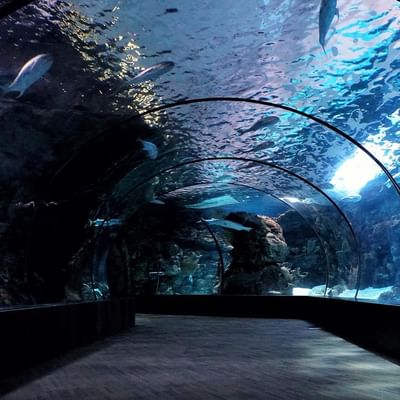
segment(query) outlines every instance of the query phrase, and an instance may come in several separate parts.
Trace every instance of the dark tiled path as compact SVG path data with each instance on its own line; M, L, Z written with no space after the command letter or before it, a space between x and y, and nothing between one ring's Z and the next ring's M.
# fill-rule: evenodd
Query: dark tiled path
M360 400L367 399L400 400L400 367L328 333L315 328L307 322L296 320L256 319L137 315L137 327L130 331L97 344L73 352L48 364L37 367L19 388L1 398L8 400L105 399L147 399L168 400L239 399L310 400L337 399Z

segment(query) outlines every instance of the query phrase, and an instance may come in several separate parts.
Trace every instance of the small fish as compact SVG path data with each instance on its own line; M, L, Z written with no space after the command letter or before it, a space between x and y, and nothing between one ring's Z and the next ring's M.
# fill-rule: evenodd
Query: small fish
M15 207L19 209L31 208L35 208L36 204L35 201L30 201L26 203L19 201L16 204L15 202Z
M258 121L249 128L248 129L238 130L239 133L242 134L259 130L269 126L271 126L279 122L281 122L280 121L279 117L275 116L267 116Z
M150 159L154 160L155 159L158 157L158 150L157 146L153 143L149 141L141 140L143 139L138 139L138 141L142 144L143 148L143 151L145 151Z
M157 205L164 205L167 204L163 201L159 199L155 198L153 198L153 199L149 201L149 203Z
M51 67L53 63L53 57L49 54L39 54L28 61L24 65L19 72L14 80L7 87L3 88L3 94L10 92L19 92L18 98L24 95L25 91L33 84L41 78Z
M319 13L319 41L326 55L325 46L328 41L326 38L328 32L335 15L339 18L339 11L337 7L337 0L321 0L321 3Z
M109 227L121 225L122 223L121 219L120 219L114 218L116 219L111 219L107 220L103 219L97 219L93 220L89 219L89 223L88 224L89 226L100 227Z
M344 197L340 199L341 202L354 203L355 203L359 202L362 198L363 197L359 194L353 194Z
M221 219L217 219L211 218L213 219L202 219L202 222L203 221L210 225L220 226L224 228L229 229L240 231L245 231L249 232L253 229L251 227L247 227L239 223L234 222L229 220Z
M250 151L254 152L259 151L265 150L270 148L274 146L275 144L274 142L270 141L265 141L257 145L252 149Z
M151 66L145 69L138 74L133 78L131 82L134 83L140 83L149 80L154 80L158 78L162 75L168 72L173 69L175 65L173 62L168 61L166 62L162 62Z
M191 204L185 205L186 208L199 209L203 209L217 207L227 205L236 204L239 202L231 196L229 195L222 195L224 196L220 196L204 200L202 202L198 203Z

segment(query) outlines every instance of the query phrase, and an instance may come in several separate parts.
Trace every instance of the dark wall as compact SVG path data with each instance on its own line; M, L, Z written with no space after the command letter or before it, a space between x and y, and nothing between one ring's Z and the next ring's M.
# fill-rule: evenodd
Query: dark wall
M31 365L61 354L71 349L103 338L117 333L122 330L135 326L135 303L134 298L126 298L104 301L75 304L53 305L18 309L0 310L0 376L7 376L22 370Z

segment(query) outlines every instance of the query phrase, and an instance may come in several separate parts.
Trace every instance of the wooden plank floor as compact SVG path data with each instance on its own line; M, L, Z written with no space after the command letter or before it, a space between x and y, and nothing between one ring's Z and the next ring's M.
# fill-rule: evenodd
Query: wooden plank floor
M6 387L20 385L2 396L4 400L109 399L199 400L208 399L283 399L310 400L337 399L360 400L365 399L400 400L400 370L399 366L302 321L294 320L138 315L136 328L104 341L72 352L51 362L37 367L28 374L1 382Z

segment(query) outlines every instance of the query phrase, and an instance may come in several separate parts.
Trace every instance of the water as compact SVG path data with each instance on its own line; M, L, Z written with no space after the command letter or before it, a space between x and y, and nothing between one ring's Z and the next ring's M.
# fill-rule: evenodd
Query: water
M318 43L318 21L319 1L273 0L177 2L172 13L164 1L40 1L0 21L0 85L5 85L24 63L36 54L50 52L55 63L42 80L32 85L20 100L9 94L0 100L0 112L3 125L0 173L0 184L4 198L1 208L0 220L22 244L26 239L18 226L42 226L38 241L54 235L62 256L49 255L46 262L41 261L40 248L47 254L46 246L28 238L28 263L22 249L11 251L9 241L0 252L4 260L31 267L4 268L4 297L13 298L5 282L15 275L21 286L49 285L54 274L48 270L55 262L70 274L68 287L79 299L78 271L66 267L73 257L83 260L95 259L96 249L89 250L93 234L84 230L89 218L151 221L137 248L121 237L114 241L107 258L110 266L124 274L125 284L118 281L117 274L100 274L103 280L114 281L114 293L127 294L132 288L123 259L140 252L148 255L147 243L157 230L159 245L149 266L137 255L138 270L149 272L149 290L192 293L212 293L218 285L217 250L208 248L212 240L202 228L177 227L176 236L202 237L201 250L167 239L169 226L158 226L151 215L166 212L159 203L157 211L145 207L153 198L167 201L167 211L189 223L199 217L177 212L184 205L234 193L240 203L215 211L206 210L204 217L222 218L234 212L274 216L295 211L304 225L302 243L290 231L295 224L283 218L282 226L290 249L287 260L291 265L290 285L310 288L325 285L333 296L371 287L379 289L400 285L400 253L396 244L399 237L399 196L382 170L367 154L328 127L290 111L245 101L252 98L284 105L315 116L341 130L370 151L398 180L400 149L399 133L400 67L400 7L397 1L377 2L372 0L338 1L340 17L332 22L335 30L324 51ZM45 207L34 215L13 211L11 204L54 201L67 209L72 221L62 219L63 210ZM152 141L158 148L158 159L145 159L136 138ZM174 65L139 82L133 78L148 67L168 62ZM225 258L230 259L230 236L219 231ZM58 289L47 293L59 301L66 282L59 281ZM98 274L85 268L85 285L96 286L90 280ZM184 258L191 266L173 283ZM202 97L204 102L173 106L175 102ZM144 232L127 229L124 234L138 240ZM77 241L66 246L63 237L73 231ZM400 303L395 289L383 302ZM147 113L141 117L147 126L136 127L136 113ZM164 261L168 278L161 280L160 265ZM172 105L164 110L151 111L161 105ZM136 280L146 283L145 273ZM265 119L274 123L257 124Z

